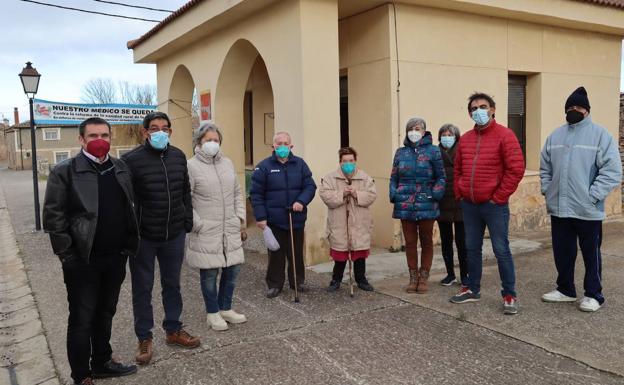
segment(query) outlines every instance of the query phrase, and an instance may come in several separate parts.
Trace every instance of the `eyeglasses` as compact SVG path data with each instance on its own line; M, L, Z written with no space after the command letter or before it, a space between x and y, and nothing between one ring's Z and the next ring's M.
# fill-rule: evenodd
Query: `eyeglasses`
M147 128L147 132L151 134L159 131L162 131L166 133L170 134L172 130L168 127L161 127L163 128L156 126L149 126L151 127Z
M482 104L478 106L474 106L470 107L469 111L472 112L476 111L478 109L489 109L490 107L490 106L486 104Z

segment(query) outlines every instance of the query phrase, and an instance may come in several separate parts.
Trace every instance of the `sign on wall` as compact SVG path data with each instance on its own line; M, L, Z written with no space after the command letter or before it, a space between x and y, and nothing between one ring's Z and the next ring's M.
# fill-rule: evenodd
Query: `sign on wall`
M148 105L118 104L82 104L55 102L38 99L34 99L34 116L35 124L78 124L90 117L98 117L106 120L111 124L138 124L142 123L143 119L147 114L156 110L156 106Z
M203 121L212 120L211 107L211 95L210 90L200 92L200 120Z

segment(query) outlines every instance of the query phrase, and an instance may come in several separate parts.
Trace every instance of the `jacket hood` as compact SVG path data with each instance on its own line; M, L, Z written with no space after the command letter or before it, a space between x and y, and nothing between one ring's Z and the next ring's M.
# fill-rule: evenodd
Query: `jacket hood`
M403 143L405 147L415 148L419 146L430 145L432 144L432 136L430 132L426 131L422 138L416 143L412 143L409 139L407 135L405 136L404 141Z
M213 156L208 155L201 147L196 147L195 150L195 154L196 158L204 163L211 164L216 163L220 161L222 157L222 153L220 149L217 154Z

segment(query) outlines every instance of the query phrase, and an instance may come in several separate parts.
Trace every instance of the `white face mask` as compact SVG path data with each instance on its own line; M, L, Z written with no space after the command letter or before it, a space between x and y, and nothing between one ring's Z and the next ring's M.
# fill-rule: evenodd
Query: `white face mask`
M415 143L422 139L422 135L420 131L412 130L410 131L408 131L407 135L409 140L413 143Z
M215 156L219 151L220 147L219 143L212 141L208 141L203 143L201 147L202 149L207 155L211 156Z

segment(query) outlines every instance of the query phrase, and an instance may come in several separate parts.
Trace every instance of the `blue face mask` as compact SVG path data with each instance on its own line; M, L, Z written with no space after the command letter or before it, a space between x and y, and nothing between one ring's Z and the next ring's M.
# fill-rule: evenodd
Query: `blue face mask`
M452 147L455 143L456 138L454 137L456 136L442 136L440 139L441 144L444 148L448 149Z
M356 168L356 164L352 162L341 163L341 169L345 175L349 175L353 174Z
M490 120L488 113L489 110L485 109L478 108L477 110L473 111L471 115L476 124L480 126L484 126L487 125Z
M290 153L290 149L288 146L284 145L279 145L275 150L275 152L278 157L283 159L288 157Z
M157 150L164 150L167 146L169 142L169 134L163 131L156 131L158 132L151 133L149 142L152 147Z

